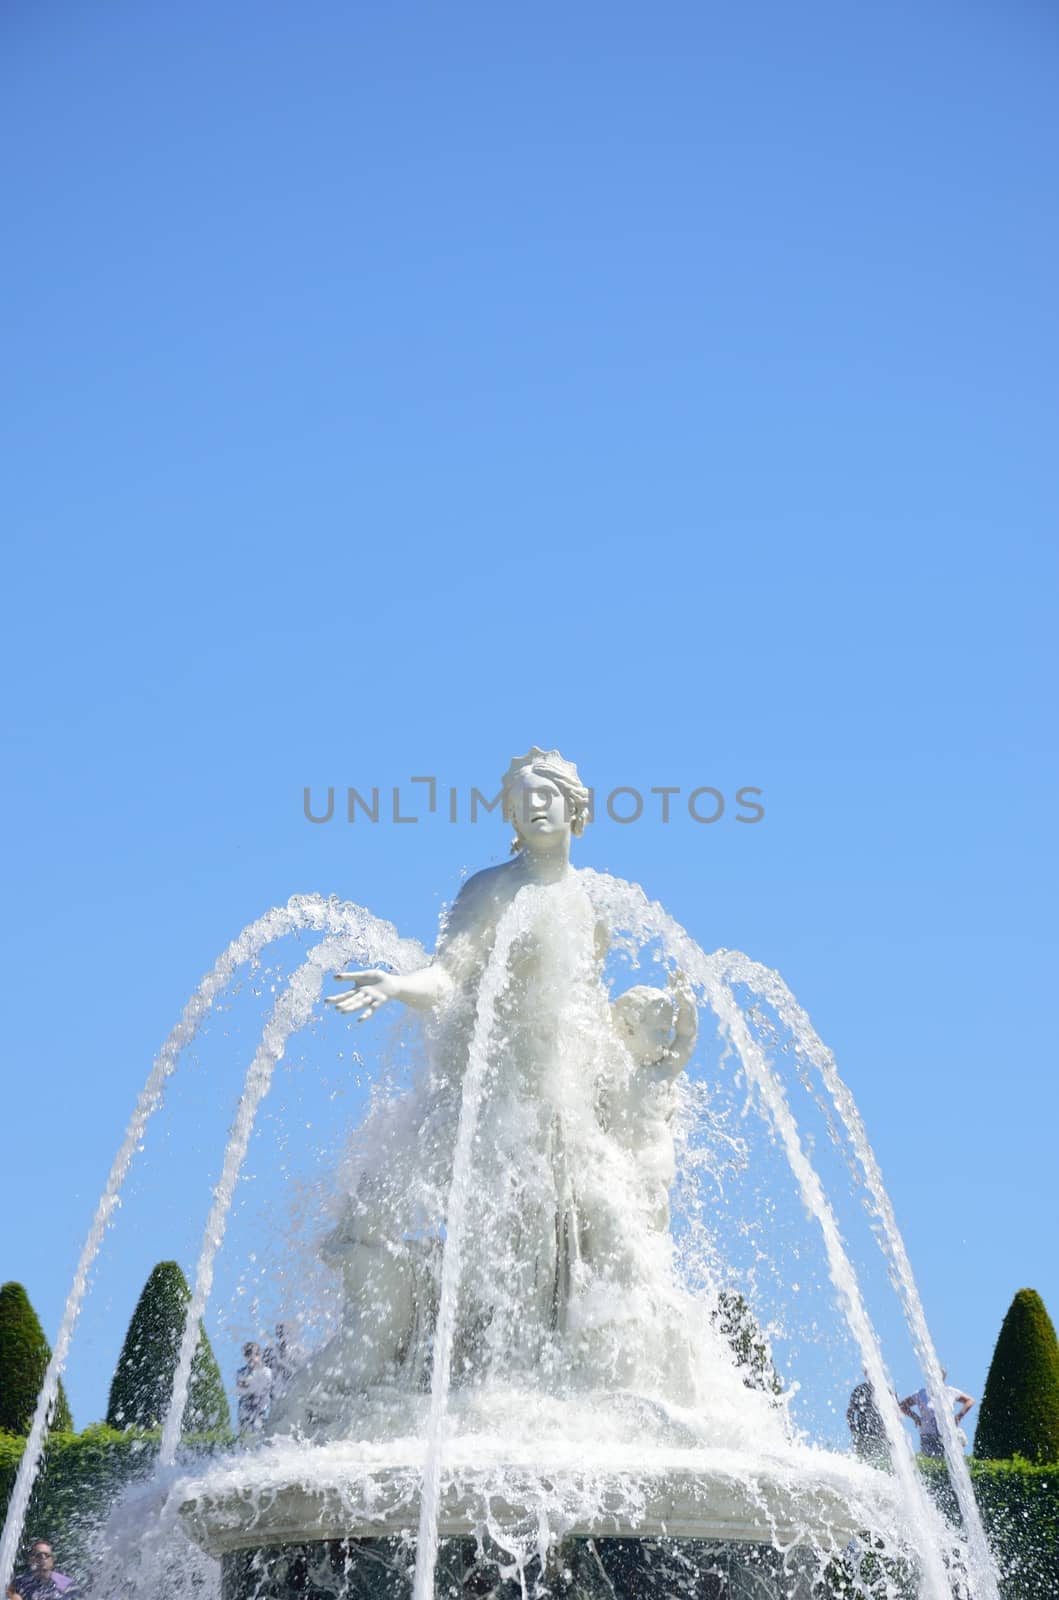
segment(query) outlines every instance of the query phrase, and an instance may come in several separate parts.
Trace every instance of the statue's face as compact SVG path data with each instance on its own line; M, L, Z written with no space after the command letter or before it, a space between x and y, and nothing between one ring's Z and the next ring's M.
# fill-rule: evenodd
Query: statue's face
M660 996L643 1005L634 1016L626 1021L625 1028L631 1052L639 1061L658 1061L672 1040L673 1008L666 996Z
M520 839L532 848L534 842L552 841L571 831L571 824L566 812L565 796L553 782L530 769L523 769L513 781L510 792L513 825Z

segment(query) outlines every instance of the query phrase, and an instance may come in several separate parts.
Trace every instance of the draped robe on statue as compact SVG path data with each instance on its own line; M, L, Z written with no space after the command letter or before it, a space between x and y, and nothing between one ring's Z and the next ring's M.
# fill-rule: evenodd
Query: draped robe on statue
M620 1098L632 1064L612 1025L601 969L608 941L576 873L558 884L527 888L483 917L480 904L458 905L435 953L454 980L451 999L428 1020L429 1067L417 1089L369 1123L352 1191L323 1254L345 1274L346 1310L344 1331L321 1353L276 1421L283 1428L311 1392L319 1425L333 1424L338 1412L326 1400L329 1373L333 1398L379 1387L422 1392L428 1386L442 1254L448 1232L459 1227L463 1243L453 1345L453 1389L495 1385L563 1391L622 1388L686 1407L702 1399L702 1355L718 1340L702 1307L676 1282L671 1236L650 1220L630 1145L608 1126L607 1105ZM461 1112L476 1117L467 1190L460 1201L450 1193ZM480 1091L473 1106L463 1105L472 1057L477 1060Z

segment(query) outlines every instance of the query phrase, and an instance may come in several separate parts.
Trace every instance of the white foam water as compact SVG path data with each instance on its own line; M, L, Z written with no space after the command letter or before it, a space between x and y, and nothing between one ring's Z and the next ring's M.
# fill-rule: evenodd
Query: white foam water
M969 1578L973 1600L999 1600L998 1579L944 1389L944 1384L907 1253L879 1167L851 1093L839 1075L836 1064L778 973L737 952L722 951L708 957L684 929L637 886L604 874L587 873L589 889L604 913L618 925L635 929L641 939L660 938L668 955L697 983L736 1048L749 1081L755 1083L781 1139L807 1205L823 1232L832 1281L858 1346L882 1414L913 1531L913 1540L931 1600L949 1600L952 1587L933 1534L934 1513L910 1450L879 1345L832 1210L803 1148L781 1084L750 1032L728 984L739 981L767 1000L793 1034L802 1052L820 1072L866 1178L882 1231L882 1247L894 1269L893 1276L942 1428L948 1466L956 1488L968 1546Z
M948 1469L956 1494L968 1545L969 1562L981 1600L998 1600L998 1581L952 1411L948 1402L943 1375L907 1251L883 1177L854 1097L840 1075L832 1052L822 1043L809 1018L778 973L735 951L722 957L726 976L766 999L791 1032L797 1048L820 1075L844 1127L856 1162L863 1172L874 1212L882 1227L875 1233L891 1272L942 1435Z
M6 1585L12 1575L32 1490L38 1474L62 1376L92 1270L108 1228L120 1205L121 1191L136 1152L141 1146L149 1121L163 1102L165 1087L186 1048L193 1041L209 1012L243 966L257 958L269 944L301 930L362 928L364 919L387 932L386 941L406 964L414 965L425 958L415 941L397 941L393 930L356 906L313 894L292 896L285 906L274 907L246 927L225 949L191 995L153 1063L116 1154L78 1260L6 1512L0 1547L0 1580Z
M481 1099L490 1063L489 1048L495 1024L497 1000L509 981L509 957L513 939L525 922L526 903L524 890L505 911L497 926L494 947L479 986L476 1015L463 1085L448 1202L437 1321L434 1339L430 1405L423 1463L413 1600L433 1600L438 1538L438 1503L444 1429L450 1386L454 1328L465 1242L465 1216L472 1170L471 1158Z
M430 1073L381 1131L402 1131L409 1148L382 1147L366 1168L364 1195L383 1195L387 1227L401 1226L402 1183L408 1186L408 1239L427 1260L410 1218L425 1204L441 1228L427 1394L393 1373L378 1389L350 1387L355 1408L324 1442L281 1436L181 1477L174 1466L201 1321L258 1110L293 1034L313 1017L326 971L351 960L406 971L424 964L423 952L360 908L306 896L250 925L203 981L152 1069L96 1217L113 1209L130 1160L181 1050L239 964L295 926L326 931L275 1004L248 1070L206 1221L153 1491L136 1491L136 1505L159 1507L152 1568L141 1551L135 1584L163 1587L167 1553L189 1505L204 1529L248 1514L267 1545L270 1507L284 1500L307 1507L302 1538L334 1538L334 1526L410 1532L418 1522L413 1600L434 1600L440 1527L465 1502L474 1532L493 1546L498 1575L529 1592L529 1562L544 1564L562 1537L588 1529L647 1526L685 1496L690 1529L709 1522L708 1494L694 1495L696 1478L733 1497L780 1550L815 1545L822 1561L840 1547L820 1506L830 1504L916 1561L923 1600L950 1600L955 1580L969 1600L997 1600L997 1580L950 1415L940 1400L941 1374L893 1210L858 1111L828 1052L779 975L735 952L708 954L636 885L586 870L558 886L524 886L500 916L466 1016L459 1017ZM622 1152L619 1109L633 1062L623 1060L591 955L597 922L630 956L654 943L713 1013L821 1238L832 1294L876 1393L889 1441L893 1477L797 1441L789 1428L783 1398L748 1388L704 1309L679 1282L669 1230L649 1220L635 1158ZM826 1091L865 1182L914 1344L934 1394L963 1518L965 1547L933 1506L916 1468L860 1281L777 1068L740 1005L740 987L769 1005ZM14 1495L2 1546L9 1573L76 1313L109 1211L83 1254L37 1415L42 1420L17 1512ZM530 947L538 964L532 1001L514 983ZM538 1294L543 1265L555 1280L548 1305Z
M270 1086L275 1066L282 1059L291 1035L309 1021L319 998L325 974L353 959L369 967L392 965L399 971L424 960L420 946L399 939L393 927L358 907L344 907L339 918L347 927L319 944L293 976L276 1003L248 1071L223 1156L221 1172L206 1222L176 1367L172 1394L163 1427L159 1465L165 1470L175 1461L201 1323L211 1291L217 1254L223 1242L228 1216L260 1105Z

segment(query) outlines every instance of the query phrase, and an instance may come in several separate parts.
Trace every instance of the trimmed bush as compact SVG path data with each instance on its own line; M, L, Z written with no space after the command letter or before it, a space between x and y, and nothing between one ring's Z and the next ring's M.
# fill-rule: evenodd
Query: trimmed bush
M768 1342L743 1295L735 1290L722 1290L718 1295L714 1316L717 1328L727 1341L742 1375L745 1386L779 1396L783 1391L783 1385L775 1368Z
M49 1437L42 1466L32 1492L24 1529L20 1565L26 1560L25 1541L46 1534L55 1548L58 1567L83 1582L92 1576L94 1537L121 1494L135 1483L146 1480L153 1472L160 1444L160 1432L131 1429L117 1431L99 1423L78 1435L52 1433ZM0 1433L0 1519L6 1511L26 1439ZM182 1459L198 1459L232 1445L231 1433L186 1438L182 1445Z
M158 1438L135 1430L121 1434L97 1424L80 1435L52 1433L47 1443L44 1460L32 1492L23 1532L23 1542L44 1533L56 1548L57 1566L82 1581L90 1558L91 1536L125 1487L150 1473L157 1455ZM25 1440L0 1437L0 1490L5 1506L12 1490Z
M51 1352L40 1322L23 1286L13 1281L0 1286L0 1430L16 1435L28 1434ZM73 1424L67 1399L60 1379L51 1422L56 1431L71 1431Z
M169 1404L191 1294L183 1272L175 1261L157 1263L149 1276L133 1314L111 1385L106 1422L113 1429L150 1429L162 1424ZM231 1417L220 1372L202 1325L193 1362L190 1386L182 1423L183 1432L202 1432L227 1428Z
M998 1571L1000 1600L1055 1600L1059 1590L1059 1467L1036 1465L1020 1460L1009 1462L972 1460L969 1464L973 1490ZM866 1532L827 1564L811 1593L816 1600L919 1600L919 1584L909 1559L889 1553L881 1541ZM945 1461L920 1458L919 1468L944 1519L959 1527L961 1517ZM954 1595L967 1593L954 1570Z
M1003 1321L988 1374L975 1435L975 1456L981 1459L1008 1460L1017 1456L1031 1462L1059 1462L1059 1340L1040 1296L1033 1289L1021 1289L1016 1295Z
M1010 1462L972 1462L971 1470L975 1493L991 1545L1001 1567L1001 1594L1011 1600L1054 1600L1059 1590L1059 1465L1044 1466L1017 1459Z
M972 1459L969 1464L974 1493L992 1551L1000 1571L1000 1593L1004 1600L1055 1600L1059 1590L1059 1465L1043 1465L1016 1458L1010 1461ZM954 1524L960 1521L955 1492L950 1483L946 1462L920 1459L920 1468L941 1511Z

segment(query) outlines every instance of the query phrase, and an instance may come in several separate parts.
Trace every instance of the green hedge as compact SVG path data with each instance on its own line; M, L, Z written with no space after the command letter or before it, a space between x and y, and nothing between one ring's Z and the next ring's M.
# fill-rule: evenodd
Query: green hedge
M1059 1466L1045 1466L1018 1459L1007 1461L970 1460L969 1465L975 1496L998 1568L1002 1600L1056 1600L1059 1595ZM847 1553L832 1560L813 1588L813 1600L918 1600L918 1584L908 1562L888 1554L867 1534L862 1535L856 1560ZM957 1501L944 1463L920 1456L918 1464L940 1509L948 1520L959 1524Z
M151 1474L157 1454L159 1434L133 1430L119 1432L101 1424L78 1435L57 1433L50 1436L42 1466L35 1483L24 1528L24 1538L46 1537L53 1542L58 1568L78 1576L84 1572L91 1533L126 1486ZM24 1438L0 1434L0 1494L6 1509L25 1444Z
M91 1562L91 1538L125 1488L151 1477L160 1445L160 1429L113 1429L101 1423L78 1434L52 1434L49 1438L42 1467L35 1483L24 1528L24 1543L35 1537L46 1537L53 1542L58 1568L79 1577L87 1575ZM26 1441L23 1437L0 1432L0 1516L6 1511ZM224 1431L183 1440L182 1451L199 1455L230 1446L234 1437Z
M1016 1458L1012 1460L990 1461L971 1459L969 1466L974 1491L989 1541L1001 1572L1001 1592L1005 1600L1055 1600L1059 1593L1059 1465L1043 1465ZM956 1521L956 1501L944 1462L921 1460L921 1467L930 1482L937 1501L947 1515Z

